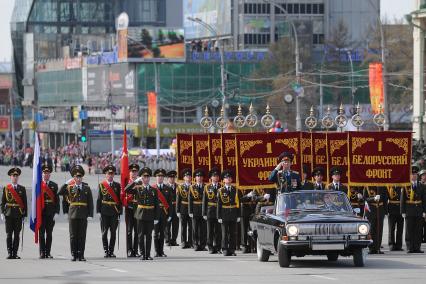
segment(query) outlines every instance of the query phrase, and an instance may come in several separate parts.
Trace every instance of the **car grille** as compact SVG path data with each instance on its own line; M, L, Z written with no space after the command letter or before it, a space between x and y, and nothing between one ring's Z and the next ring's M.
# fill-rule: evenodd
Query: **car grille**
M299 235L314 235L319 236L330 235L353 234L358 234L358 224L354 223L320 223L318 224L299 224Z

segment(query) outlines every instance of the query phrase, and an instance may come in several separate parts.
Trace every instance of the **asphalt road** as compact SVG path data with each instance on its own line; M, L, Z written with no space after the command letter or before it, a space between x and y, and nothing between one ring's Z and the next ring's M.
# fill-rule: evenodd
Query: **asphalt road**
M19 251L22 260L6 260L6 249L4 223L0 221L0 283L97 283L132 282L197 283L334 283L342 282L353 283L424 283L426 275L426 255L408 255L404 252L389 252L387 245L387 233L383 234L384 255L368 256L366 266L362 268L354 268L352 258L341 258L336 262L328 262L325 257L313 257L295 258L290 268L279 268L276 256L272 256L269 262L264 263L258 262L255 254L242 254L239 250L236 257L227 257L189 250L184 250L178 247L166 248L167 258L155 258L150 262L125 258L125 227L122 221L120 231L120 251L116 251L117 259L103 259L99 221L97 216L89 223L86 247L87 262L70 262L68 224L62 215L58 217L54 231L52 253L55 259L43 260L38 259L38 248L34 243L34 235L26 222L23 251ZM32 177L31 169L23 169L20 183L28 188L28 196ZM0 167L0 183L2 187L9 179L7 175L7 167ZM54 173L51 179L61 184L70 176L62 173ZM95 188L98 181L98 175L84 177L91 187ZM95 199L98 193L94 193Z

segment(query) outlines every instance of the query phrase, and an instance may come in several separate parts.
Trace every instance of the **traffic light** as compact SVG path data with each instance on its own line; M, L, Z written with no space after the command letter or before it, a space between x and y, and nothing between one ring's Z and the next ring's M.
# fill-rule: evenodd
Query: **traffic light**
M80 113L80 117L81 121L81 132L80 141L83 142L87 142L87 137L88 139L87 133L88 135L89 120L87 116L87 112L86 111L86 115L81 115L81 113L84 113L85 111L83 107Z

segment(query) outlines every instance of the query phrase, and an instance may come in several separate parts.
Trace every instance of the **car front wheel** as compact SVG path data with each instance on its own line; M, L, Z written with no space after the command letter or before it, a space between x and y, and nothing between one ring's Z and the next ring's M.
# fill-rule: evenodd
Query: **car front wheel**
M279 244L278 251L278 260L280 267L289 267L291 262L291 254L289 250L283 246L284 245Z
M366 254L362 248L358 248L356 249L355 250L353 256L354 265L357 267L364 267L366 258Z
M269 259L270 253L271 255L270 251L266 250L264 250L260 244L258 236L256 239L257 255L259 261L263 262L267 262Z

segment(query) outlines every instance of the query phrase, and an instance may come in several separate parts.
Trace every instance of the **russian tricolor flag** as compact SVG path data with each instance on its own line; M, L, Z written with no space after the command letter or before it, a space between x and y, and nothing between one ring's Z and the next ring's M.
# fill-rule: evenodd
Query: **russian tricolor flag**
M32 203L30 217L30 227L33 232L34 230L35 238L35 243L38 243L39 232L42 222L42 217L43 203L41 187L42 175L41 163L40 154L40 147L38 134L36 132L35 137L34 153L33 166L32 194Z

